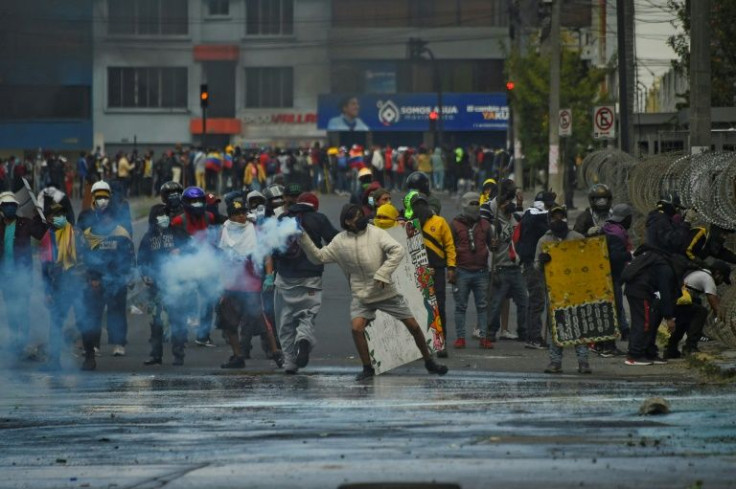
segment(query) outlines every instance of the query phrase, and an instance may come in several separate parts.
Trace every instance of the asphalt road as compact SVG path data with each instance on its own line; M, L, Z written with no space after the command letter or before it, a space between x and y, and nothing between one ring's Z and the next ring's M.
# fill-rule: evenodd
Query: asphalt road
M64 371L52 374L39 372L34 361L3 367L0 384L0 487L233 488L331 488L363 482L423 483L409 487L431 487L431 482L452 483L463 488L511 487L684 488L736 487L736 439L735 394L732 385L705 385L680 361L664 366L626 367L620 358L591 358L594 375L577 375L573 351L566 351L563 376L551 376L540 373L547 363L547 352L527 350L518 342L500 341L494 350L481 350L473 343L464 351L450 351L448 376L429 377L419 362L397 369L362 385L352 379L359 367L348 326L349 293L346 279L334 264L326 270L324 301L318 324L318 343L308 367L295 376L286 376L257 349L243 370L223 371L217 366L231 354L218 337L216 348L189 347L184 367L172 367L168 350L162 367L143 367L147 355L148 319L144 316L130 315L128 356L114 358L104 343L96 372L78 372L79 359L70 353L63 358ZM640 402L653 395L668 399L672 413L664 417L639 417ZM48 318L35 288L31 323L37 339L43 340ZM322 209L334 221L345 198L322 198ZM443 214L450 218L456 211L453 201L445 199ZM136 239L140 239L144 224L136 223ZM449 294L448 311L455 307Z

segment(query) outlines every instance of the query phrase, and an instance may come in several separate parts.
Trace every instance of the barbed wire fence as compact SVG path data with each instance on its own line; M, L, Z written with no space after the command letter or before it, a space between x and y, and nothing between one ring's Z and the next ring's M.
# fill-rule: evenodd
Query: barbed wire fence
M736 231L736 152L705 153L696 155L689 155L681 152L656 155L638 161L630 155L614 149L607 149L590 153L583 162L581 170L587 189L597 183L603 183L611 188L614 203L629 203L634 209L634 220L630 231L635 246L644 242L646 215L653 210L664 193L671 191L679 193L683 206L687 208L687 219L691 224L708 228L715 226L731 231ZM722 321L714 322L711 314L705 330L706 334L731 347L736 347L736 287L722 287L720 291ZM736 250L736 233L730 233L725 244L730 250Z

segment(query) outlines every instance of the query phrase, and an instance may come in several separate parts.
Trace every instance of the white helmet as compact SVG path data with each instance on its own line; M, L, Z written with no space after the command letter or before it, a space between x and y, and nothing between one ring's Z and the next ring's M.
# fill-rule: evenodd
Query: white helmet
M96 192L100 191L104 191L108 193L108 195L112 193L110 185L106 182L101 180L95 183L94 183L91 189L91 193L94 195Z
M19 205L19 203L14 194L15 193L9 192L11 191L8 191L0 193L0 204L7 203L13 203L17 205Z

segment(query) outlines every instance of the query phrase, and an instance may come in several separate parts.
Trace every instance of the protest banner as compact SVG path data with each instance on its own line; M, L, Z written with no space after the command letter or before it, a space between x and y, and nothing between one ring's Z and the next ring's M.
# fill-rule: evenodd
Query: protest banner
M605 237L594 237L589 239L545 243L541 249L551 256L551 261L545 265L544 270L547 287L550 332L556 345L563 346L592 343L615 339L619 336L618 325L618 313L616 307L607 246Z
M444 343L438 306L434 290L434 282L418 221L414 220L402 225L385 230L405 248L406 254L391 278L396 288L404 297L419 324L422 328L430 351L434 352L444 348ZM404 324L387 314L378 311L375 320L365 329L372 363L377 375L421 358L420 353L413 338Z

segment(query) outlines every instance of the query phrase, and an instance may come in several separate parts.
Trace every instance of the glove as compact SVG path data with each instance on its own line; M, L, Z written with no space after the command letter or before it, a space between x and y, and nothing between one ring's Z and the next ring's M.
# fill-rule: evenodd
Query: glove
M538 257L540 263L545 264L550 262L551 260L551 255L548 253L540 253Z
M263 281L263 285L262 287L264 291L269 292L273 290L274 288L275 275L276 274L272 273L266 275Z
M457 270L453 269L448 268L447 273L447 281L451 284L455 284L457 280L456 271Z
M601 230L600 226L593 226L587 230L587 236L595 236L599 234L600 234Z

